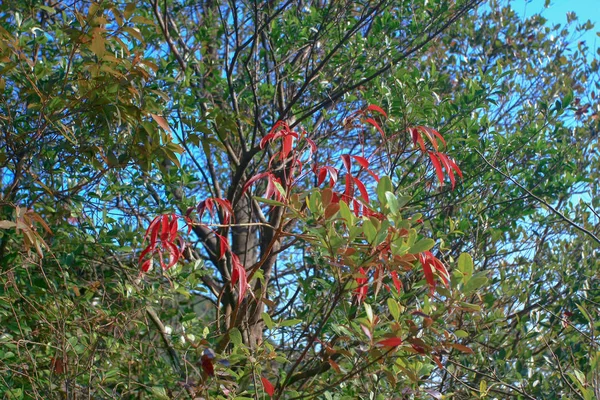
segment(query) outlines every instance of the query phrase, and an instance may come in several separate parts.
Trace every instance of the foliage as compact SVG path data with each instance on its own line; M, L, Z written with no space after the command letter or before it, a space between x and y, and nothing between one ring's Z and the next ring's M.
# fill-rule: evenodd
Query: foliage
M473 1L273 1L269 2L157 1L122 3L113 1L58 3L36 0L0 3L0 260L2 283L0 290L0 393L7 398L305 398L475 398L598 397L598 213L598 59L576 35L593 27L570 15L566 27L551 27L542 16L521 17L505 3Z

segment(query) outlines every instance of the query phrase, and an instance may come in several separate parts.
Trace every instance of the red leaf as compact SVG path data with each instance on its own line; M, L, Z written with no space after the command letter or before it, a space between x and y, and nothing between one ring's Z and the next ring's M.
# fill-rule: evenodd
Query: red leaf
M357 156L353 155L352 158L354 158L363 168L368 169L369 165L369 161L365 158L360 156Z
M474 351L470 348L464 345L457 343L449 343L449 347L450 346L464 353L470 354L474 354Z
M150 237L150 242L149 247L153 249L157 248L156 247L157 240L158 236L158 232L160 228L160 221L162 220L161 216L157 216L152 222L149 227L148 230L152 229L151 230Z
M392 280L395 288L396 288L397 292L400 293L402 289L403 286L401 281L399 280L398 275L396 271L391 271Z
M443 183L444 177L441 165L435 153L434 153L430 151L428 153L433 165L434 165L435 170L436 174L441 186L443 186Z
M286 135L283 140L283 144L280 159L283 159L282 160L287 158L292 149L293 141L294 137L291 135Z
M141 268L141 272L146 273L152 267L153 263L153 259L152 258L145 260L142 264Z
M297 133L291 130L286 122L279 120L273 127L268 135L267 135L261 140L260 145L261 149L265 147L267 143L276 139L283 137L282 149L280 153L280 159L287 158L292 149L293 143L293 139L300 137Z
M264 377L261 377L262 384L265 391L269 396L269 397L273 397L275 389L274 387L268 379Z
M365 270L361 267L358 272L365 277L359 277L355 278L356 283L357 281L358 286L354 291L357 297L359 303L363 301L366 297L368 290L367 284L368 280Z
M268 176L268 180L267 187L266 191L264 195L265 198L269 198L274 197L274 199L278 201L282 201L283 199L283 195L278 189L275 184L276 182L280 184L281 186L281 182L280 179L275 177L273 174L269 173Z
M411 134L413 142L416 146L417 142L424 153L426 151L424 142L420 134L419 133L417 128L413 127L414 128L409 128L409 131Z
M204 354L201 358L201 366L205 373L209 376L214 376L214 367L212 359L208 355Z
M216 232L214 232L219 241L219 246L220 250L219 259L222 259L225 255L229 248L229 244L227 238L221 235Z
M263 172L252 177L246 182L242 190L242 193L245 193L247 190L253 183L262 178L269 175L271 173L267 172Z
M145 233L144 238L145 239L147 239L149 235L151 235L152 230L153 230L160 220L161 216L158 216L154 218L148 227Z
M321 185L324 181L327 176L327 170L325 167L321 167L318 172L318 177L317 186Z
M267 135L261 139L260 144L260 148L263 149L265 148L267 143L272 139L274 135L273 134L269 134Z
M145 256L147 254L151 251L155 250L149 245L149 246L144 249L141 253L139 257L138 262L141 262Z
M462 178L463 178L463 176L462 172L458 166L455 162L455 161L448 157L447 158L449 163L453 170L457 172L458 175Z
M328 358L328 362L334 370L338 373L342 372L341 371L340 367L335 361L330 358Z
M431 134L430 128L424 127L425 126L421 126L417 127L417 129L424 133L432 144L436 152L438 151L438 144L436 139L432 133Z
M447 143L446 142L440 133L434 129L430 128L425 128L427 129L434 135L440 139L444 145L444 147L447 147Z
M228 199L214 198L214 201L218 203L220 206L222 210L223 214L223 223L227 225L230 221L233 215L233 210L231 204Z
M411 343L412 348L419 354L425 354L426 352L425 348L417 344Z
M435 288L435 284L433 272L434 268L438 273L438 274L447 288L449 284L449 274L446 268L441 261L434 256L431 252L427 251L419 254L419 259L422 265L427 282L430 288L431 295L433 293Z
M371 340L372 340L372 336L370 330L365 326L361 324L360 325L360 326L367 337Z
M363 197L367 204L370 202L368 193L363 183L357 178L353 178L353 180L357 187L362 197Z
M452 189L454 189L455 185L455 179L454 172L452 166L451 166L448 158L445 154L441 153L437 153L438 158L440 159L449 177L450 177Z
M167 270L177 263L177 262L181 256L181 252L180 251L173 243L169 242L165 242L164 241L163 246L165 246L169 253L169 264L165 267L163 264L163 269Z
M354 197L354 180L350 174L348 174L347 173L345 183L346 181L344 195L349 199L353 199Z
M65 362L64 362L63 358L57 357L53 357L50 359L51 363L50 367L52 372L58 375L64 373L66 368Z
M238 284L238 289L239 293L238 300L238 305L240 305L244 298L247 290L247 278L246 271L244 267L236 254L232 254L232 272L231 279L232 285Z
M433 295L435 288L435 282L433 272L430 261L426 254L429 252L426 252L419 254L420 261L424 272L425 277L430 289L430 293Z
M328 171L330 178L330 187L333 187L337 181L338 179L338 170L335 168L331 166L326 166L322 168L324 168Z
M390 347L394 347L398 346L402 344L402 339L397 337L393 337L391 338L385 339L378 342L377 344L383 346Z
M353 207L353 211L356 217L360 217L361 205L356 199L353 199L352 202Z
M205 209L208 210L209 214L210 214L211 218L214 218L214 212L215 214L214 206L214 202L212 198L207 198L205 201Z
M166 269L166 265L165 265L162 252L158 252L159 258L159 260L161 267L163 270Z
M178 220L176 215L175 214L171 214L172 220L170 223L169 240L171 242L175 240L177 236L178 224Z
M375 111L383 115L387 118L387 114L386 113L383 109L376 105L370 105L365 109L368 111Z
M372 124L371 125L375 126L385 140L386 135L378 123L372 118L367 118L366 117L365 122Z
M430 253L430 257L432 264L438 273L439 276L447 288L449 285L449 273L443 263L438 259Z
M346 154L342 154L341 157L344 164L349 174L351 170L351 164L350 155Z
M305 138L308 144L309 144L310 152L311 155L315 153L317 151L317 147L314 141L311 139L307 137Z
M169 239L169 217L165 214L166 215L162 215L161 223L162 229L160 238L162 242L168 241Z

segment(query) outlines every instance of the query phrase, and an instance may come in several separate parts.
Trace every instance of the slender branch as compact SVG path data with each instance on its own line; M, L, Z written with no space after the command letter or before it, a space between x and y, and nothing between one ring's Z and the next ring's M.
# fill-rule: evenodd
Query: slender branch
M483 0L472 0L465 5L454 15L448 18L444 24L439 28L428 34L425 40L412 48L407 50L372 74L329 95L328 98L321 101L309 109L304 114L300 115L290 127L293 128L317 112L331 105L336 101L352 90L364 85L375 79L392 68L392 66L397 64L420 50L433 40L466 13Z
M475 151L486 164L504 177L509 180L534 199L545 206L556 215L560 217L563 221L592 238L595 241L600 245L600 239L594 233L579 225L566 216L546 201L539 197L534 194L513 178L499 169L489 161L487 159L482 153L475 149Z
M183 378L185 378L185 375L182 370L179 360L179 356L177 352L172 345L167 333L164 325L160 319L156 312L151 306L147 306L146 311L151 320L157 329L161 337L166 348L174 370Z
M447 361L456 366L477 374L487 378L492 381L497 382L502 385L520 394L528 399L532 400L536 400L535 398L527 393L521 389L515 386L505 382L496 377L482 372L466 366L462 364L451 359Z

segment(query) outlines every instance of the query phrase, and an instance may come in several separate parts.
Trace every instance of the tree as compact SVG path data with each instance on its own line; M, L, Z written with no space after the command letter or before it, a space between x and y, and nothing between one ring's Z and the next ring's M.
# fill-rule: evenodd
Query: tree
M540 201L565 216L563 205L595 170L593 147L581 140L597 122L583 96L593 94L578 82L597 74L597 61L589 62L584 48L562 62L570 43L553 41L540 16L522 22L510 9L491 4L483 18L498 22L485 27L475 23L477 1L437 2L213 2L156 2L123 4L108 2L66 5L39 2L1 5L4 137L1 257L5 282L1 298L6 325L3 385L11 396L43 397L56 390L99 397L204 395L296 397L311 395L386 398L390 392L421 396L488 394L532 396L573 391L585 397L594 375L585 366L585 350L559 352L554 341L562 337L595 349L593 317L584 303L582 314L565 320L564 294L590 292L592 262L575 277L557 267L577 252L556 249L557 239L593 252L593 211L567 219L579 230L567 231L540 209ZM544 309L541 322L547 346L535 346L530 314ZM521 364L528 358L538 378L523 382ZM545 355L561 362L559 371L548 370L541 361ZM556 63L537 63L534 53L543 54ZM573 138L570 114L581 119ZM569 164L569 174L559 174L561 162ZM33 229L47 225L52 235ZM548 140L563 141L549 150Z

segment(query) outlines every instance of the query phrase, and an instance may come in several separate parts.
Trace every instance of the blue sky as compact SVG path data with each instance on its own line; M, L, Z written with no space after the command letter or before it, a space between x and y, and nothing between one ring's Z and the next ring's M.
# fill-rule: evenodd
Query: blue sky
M529 16L535 13L540 13L552 23L555 24L559 23L565 25L567 21L566 13L573 12L578 16L579 22L583 23L588 20L595 24L593 31L587 33L582 38L589 46L591 50L600 47L600 38L596 34L600 29L600 0L551 0L548 8L544 8L545 0L517 0L512 3L513 9L525 16Z

